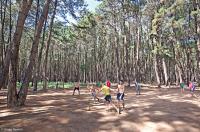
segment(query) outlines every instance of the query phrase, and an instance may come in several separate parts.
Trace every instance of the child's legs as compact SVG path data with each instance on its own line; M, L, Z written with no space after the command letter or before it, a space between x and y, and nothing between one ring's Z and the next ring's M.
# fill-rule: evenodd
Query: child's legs
M106 101L105 104L106 104L106 108L107 110L110 109L109 101Z
M73 96L75 92L77 89L80 96L80 94L79 87L75 87L73 92Z
M117 107L120 107L121 103L121 101L119 99L117 102Z
M124 92L121 97L121 100L123 108L124 108Z
M99 100L97 96L94 96L95 101L96 99Z
M74 95L76 88L74 88L73 92L73 96Z
M92 96L95 102L96 99L99 100L97 96L96 97L96 93L92 92Z
M117 99L119 102L121 94L119 93L117 93Z
M105 99L106 101L107 108L110 109L111 100L111 96L110 95L106 95Z
M139 93L139 87L137 85L136 92L138 95Z
M183 93L184 92L184 88L181 87L181 92Z
M191 88L190 90L192 97L194 94L195 88Z
M78 89L79 96L80 94L80 89L78 87L77 91Z
M122 101L122 105L124 109L125 108L125 104L123 99Z
M120 98L121 94L119 93L117 93L117 105L119 108L120 104Z
M91 95L94 100L95 100L95 97L93 92L92 91Z
M196 87L193 87L192 90L192 92L194 92Z
M138 94L140 94L140 90L141 90L139 85L138 88Z
M120 101L120 106L121 104L124 109L124 92L121 96Z
M112 102L108 101L108 109L112 108L111 107L111 103Z
M75 93L77 89L78 90L76 87L75 91Z

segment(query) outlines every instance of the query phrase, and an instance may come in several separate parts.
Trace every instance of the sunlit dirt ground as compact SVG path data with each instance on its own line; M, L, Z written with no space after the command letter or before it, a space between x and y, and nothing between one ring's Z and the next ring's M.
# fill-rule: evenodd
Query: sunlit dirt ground
M72 96L72 89L65 90L61 89L57 90L49 90L46 92L41 91L37 93L29 92L27 99L26 106L21 108L9 109L6 108L6 91L0 90L0 132L8 131L41 132L105 132L109 131L116 132L200 132L200 92L196 91L196 97L191 97L188 90L183 95L180 93L180 89L168 89L142 88L141 95L135 95L135 88L127 88L125 96L125 110L121 114L117 114L116 110L106 111L104 103L93 103L93 101L89 101L91 97L88 91L84 88L82 88L80 97L79 95ZM112 92L112 98L114 102L116 98Z

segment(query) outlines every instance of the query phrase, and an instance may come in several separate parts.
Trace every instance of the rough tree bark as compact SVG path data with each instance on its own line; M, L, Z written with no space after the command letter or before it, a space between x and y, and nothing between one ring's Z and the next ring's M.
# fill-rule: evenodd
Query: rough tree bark
M200 82L200 18L198 14L195 14L194 16L194 20L195 30L196 38L197 38L195 42L196 42L196 47L197 45L196 52L197 67L197 71L196 75L197 73L196 77L197 81L199 84L198 85L200 85L200 83L198 82ZM193 4L194 11L196 11L200 10L200 5L196 3L199 3L200 1L198 0L192 0L192 4Z
M5 50L4 46L5 48L4 33L5 17L7 6L7 0L5 1L1 1L1 14L0 18L1 16L0 20L1 18L0 29L0 90L4 85L8 76L8 70L4 70L6 69L9 69L9 67L7 67L4 69L4 65L5 67L4 62L5 64L4 55Z
M51 20L49 28L49 32L46 45L46 53L45 51L46 55L45 53L44 68L44 75L43 82L44 80L43 89L46 90L47 88L47 78L46 80L47 76L47 68L48 56L50 44L52 35L53 24L56 13L57 1L58 0L55 0L55 3L52 18L51 16Z
M37 83L40 78L41 80L43 76L40 71L41 71L41 67L42 57L44 46L45 40L45 36L46 30L47 20L46 20L44 25L43 32L43 36L41 44L41 47L39 51L38 61L36 65L36 71L34 79L34 91L37 91Z
M20 91L18 93L18 105L22 106L23 105L25 104L27 94L30 80L31 80L32 75L33 67L35 63L36 57L38 53L38 49L39 41L43 25L44 25L44 22L47 18L49 10L49 6L51 2L51 0L47 0L43 8L43 11L39 19L39 23L38 21L37 26L34 37L31 50L31 53L29 57L29 62L28 66L25 71L25 74L22 81L22 86L20 87Z
M16 88L17 78L18 61L19 47L22 34L24 28L24 24L28 13L31 7L32 3L33 0L28 0L30 1L24 0L22 2L21 8L19 12L16 28L13 38L13 39L7 52L5 60L7 62L3 63L5 64L4 74L3 77L6 77L6 74L8 74L9 66L11 60L11 67L9 80L8 89L7 103L8 107L13 107L17 105L17 92Z
M33 90L36 91L37 91L37 86L38 72L38 67L39 63L38 65L39 61L40 57L39 59L40 56L38 56L38 60L36 61L35 66L33 78ZM35 31L37 27L37 25L39 14L40 1L38 0L37 0L37 4L35 18ZM40 47L43 47L43 43L42 41L42 46ZM44 26L44 30L45 28L47 26ZM46 22L45 23L46 25ZM44 32L43 33L44 35Z
M167 87L168 83L168 75L166 61L164 57L162 59L163 68L164 76L164 83Z

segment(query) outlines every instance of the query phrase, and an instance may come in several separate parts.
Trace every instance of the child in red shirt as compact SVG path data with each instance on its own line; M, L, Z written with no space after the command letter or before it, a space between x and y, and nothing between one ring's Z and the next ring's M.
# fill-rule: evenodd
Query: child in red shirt
M106 82L106 87L107 85L110 89L111 86L111 83L108 79Z

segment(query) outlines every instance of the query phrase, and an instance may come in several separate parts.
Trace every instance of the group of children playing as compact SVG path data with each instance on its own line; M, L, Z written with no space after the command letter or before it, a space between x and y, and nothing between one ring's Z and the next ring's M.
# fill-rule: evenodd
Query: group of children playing
M111 83L108 79L105 84L97 82L96 85L87 85L87 87L89 91L90 92L92 97L95 102L97 101L100 102L100 97L99 99L98 95L101 91L103 93L105 97L104 96L106 107L107 105L107 110L109 110L111 106L112 105L113 105L111 94L111 92L112 92L116 93L117 105L118 108L121 108L121 105L124 110L124 99L125 93L124 95L125 90L125 86L122 80L121 80L117 86L117 89L111 89ZM136 95L140 95L140 86L138 82L135 82L136 91ZM80 96L80 84L78 83L76 83L73 91L73 96L75 92L77 89Z
M100 98L97 96L99 92L102 92L103 93L105 97L104 97L107 108L107 110L109 110L113 102L112 101L111 92L116 92L116 94L117 92L116 97L118 101L117 104L119 108L121 104L122 105L124 109L124 92L125 88L123 83L121 80L120 83L118 85L117 89L114 89L116 90L110 88L111 86L111 85L110 81L106 81L106 83L105 84L97 83L96 86L92 85L91 86L87 86L90 92L92 97L93 97L94 101L98 100L98 102L100 102Z
M183 93L187 87L188 88L189 88L191 95L194 96L194 92L196 88L194 83L191 81L190 80L189 85L187 85L183 82L180 83L181 93Z
M87 87L89 91L90 92L92 97L95 102L97 101L100 102L100 97L99 99L98 95L101 91L103 93L105 97L104 96L106 107L107 105L107 110L109 110L111 105L113 105L111 94L111 92L112 92L116 93L117 105L118 109L121 105L122 106L124 110L124 99L125 93L124 95L125 90L125 86L123 82L124 81L120 81L118 85L117 84L117 89L111 89L111 85L110 81L106 81L106 83L98 83L95 85L87 85ZM184 82L180 83L181 93L185 92L184 91L184 89L189 88L192 96L194 95L195 88L196 88L193 82L190 81L188 86ZM135 81L136 95L140 95L140 89L141 91L140 85L137 81ZM73 96L74 94L77 89L80 96L80 85L78 81L76 84L75 82L75 86L73 92Z

